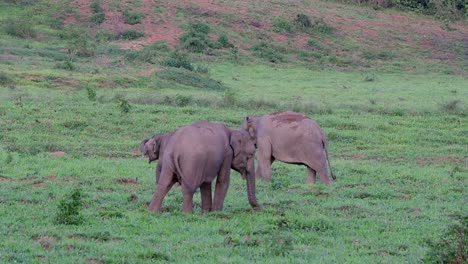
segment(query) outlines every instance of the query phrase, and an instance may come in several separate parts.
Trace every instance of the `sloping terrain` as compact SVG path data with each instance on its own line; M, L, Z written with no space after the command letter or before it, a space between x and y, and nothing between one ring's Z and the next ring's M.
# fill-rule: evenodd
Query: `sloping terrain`
M450 23L408 12L404 13L393 10L375 10L370 7L361 7L321 1L264 1L260 3L242 0L234 1L124 1L100 0L105 14L104 22L93 28L119 33L131 28L143 31L144 37L131 41L120 41L116 44L125 49L140 49L144 46L157 41L164 41L174 48L179 44L179 39L188 24L195 21L203 21L215 28L215 35L221 32L227 33L232 43L247 53L256 42L264 41L282 46L291 53L292 49L296 51L315 51L329 59L327 64L334 64L339 67L361 67L378 66L384 63L411 69L410 63L418 66L421 62L433 64L441 63L457 66L465 66L468 59L468 28L465 21ZM310 17L313 23L321 23L324 28L314 31L302 30L298 28L292 32L276 32L272 25L274 19L280 17L292 22L298 14L304 14ZM76 12L67 14L66 24L78 21L85 23L92 16L90 0L70 1L69 7ZM145 15L140 24L133 25L125 24L124 10L131 10ZM309 58L313 64L318 60Z

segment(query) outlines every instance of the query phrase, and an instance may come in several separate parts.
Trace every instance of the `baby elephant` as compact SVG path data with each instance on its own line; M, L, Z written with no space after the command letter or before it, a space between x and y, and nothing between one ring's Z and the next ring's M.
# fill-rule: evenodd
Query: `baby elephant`
M163 155L159 157L161 165L161 170L157 185L157 189L148 208L152 211L160 212L162 206L162 202L167 193L175 182L180 182L183 196L183 211L190 214L193 209L193 195L196 189L200 187L203 211L222 210L224 201L229 185L231 168L239 172L247 181L247 192L250 205L254 208L258 207L255 194L255 184L254 161L255 147L253 141L246 132L230 129L221 124L211 123L204 120L178 129L170 137L165 147ZM217 176L213 202L212 197L211 184Z
M173 133L173 132L158 134L150 138L147 138L142 141L139 149L141 153L148 157L150 163L153 161L160 159L163 155L164 151L169 140ZM162 162L159 161L156 168L156 184L157 184L159 176L161 172Z
M248 116L243 123L242 129L248 132L255 141L258 148L258 161L257 176L267 181L271 181L271 164L276 160L288 163L306 165L308 172L307 183L314 183L316 179L316 173L319 174L321 182L330 185L327 164L330 168L331 178L336 179L331 169L328 159L327 141L324 133L318 123L303 114L289 111L274 113L262 116Z

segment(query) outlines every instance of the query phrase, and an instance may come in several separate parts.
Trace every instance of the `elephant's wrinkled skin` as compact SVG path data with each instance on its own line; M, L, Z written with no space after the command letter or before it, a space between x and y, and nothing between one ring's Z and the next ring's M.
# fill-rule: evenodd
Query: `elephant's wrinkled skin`
M188 213L192 212L193 202L193 195L196 189L200 186L203 211L222 210L224 201L229 185L231 168L239 172L247 181L247 190L249 203L254 208L258 207L255 195L255 180L254 161L255 147L253 141L246 131L232 130L221 124L216 124L205 121L201 121L178 129L170 138L160 159L162 166L156 191L148 208L151 211L160 211L163 199L174 183L178 181L181 185L183 197L183 211ZM217 177L214 198L212 203L211 183Z
M150 163L153 161L160 159L163 155L165 149L170 137L172 136L173 132L164 133L155 135L153 137L144 139L141 143L139 149L141 153L148 157ZM160 174L161 173L162 163L163 162L159 161L156 168L156 185Z
M257 157L258 161L257 176L266 181L271 181L271 164L276 160L288 163L305 165L308 169L307 183L315 183L316 175L318 172L322 183L329 185L330 181L328 174L327 164L329 165L328 157L327 142L324 132L316 122L303 114L288 111L286 112L279 112L268 115L260 116L248 116L242 124L242 129L248 132L251 137L256 140L258 151ZM335 178L330 167L330 172L333 179Z

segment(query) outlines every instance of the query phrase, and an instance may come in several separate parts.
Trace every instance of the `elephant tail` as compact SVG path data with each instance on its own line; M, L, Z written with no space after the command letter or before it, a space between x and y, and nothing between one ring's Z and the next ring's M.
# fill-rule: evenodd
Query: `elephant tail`
M327 161L328 167L329 167L331 176L333 180L336 180L336 177L332 170L332 168L329 159L328 150L328 146L326 137L323 131L324 130L321 130L322 138L322 142L324 149Z

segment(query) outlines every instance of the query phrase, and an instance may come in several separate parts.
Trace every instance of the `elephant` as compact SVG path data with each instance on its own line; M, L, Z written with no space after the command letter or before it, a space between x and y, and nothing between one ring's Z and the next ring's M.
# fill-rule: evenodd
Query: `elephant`
M303 114L290 111L278 112L267 115L259 116L247 116L242 125L242 130L247 131L254 140L258 149L257 158L258 162L256 176L266 181L271 181L271 164L276 160L287 163L303 165L307 166L308 172L307 183L315 183L316 179L316 173L319 173L320 181L328 186L331 183L328 174L327 165L329 166L332 179L337 180L331 169L328 156L328 151L327 140L323 131L317 122Z
M170 137L173 135L173 132L169 132L167 133L163 133L152 136L154 137L144 139L141 143L139 149L141 153L148 157L149 163L159 159L163 156L164 150ZM156 185L160 174L161 173L162 163L163 162L159 161L156 168Z
M193 196L196 189L200 188L203 211L215 211L222 210L224 201L230 182L230 172L231 168L240 173L247 183L248 200L253 209L259 209L255 193L255 179L254 158L256 149L253 141L245 131L231 129L221 124L204 121L200 121L176 130L169 139L165 147L164 153L160 160L162 164L156 191L148 207L149 211L160 212L164 198L175 182L180 182L183 198L183 211L190 214L193 210ZM216 184L213 200L212 197L211 184L216 177Z

